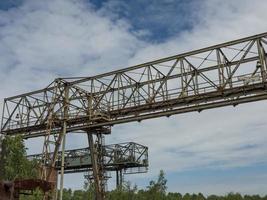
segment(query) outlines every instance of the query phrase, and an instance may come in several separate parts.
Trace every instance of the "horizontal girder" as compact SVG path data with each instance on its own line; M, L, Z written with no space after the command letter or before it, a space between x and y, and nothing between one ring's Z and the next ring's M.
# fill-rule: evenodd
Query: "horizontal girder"
M64 118L64 104L65 100L64 91L68 88L68 107L67 132L82 130L104 126L108 127L117 124L182 113L196 111L237 104L267 99L266 87L267 81L267 63L266 59L267 33L257 35L173 56L123 69L90 77L64 78L56 79L54 83L43 89L11 97L5 99L2 120L1 133L10 135L21 134L25 137L35 137L44 135L50 118L52 117L54 123L51 132L55 134L61 131Z
M108 171L124 170L126 174L128 169L141 168L145 170L142 172L146 172L148 165L148 147L136 143L130 142L128 143L124 143L108 145L103 146L103 154L105 162L104 165L105 170ZM64 173L72 173L85 171L92 170L92 164L91 159L90 152L89 148L84 148L80 149L66 150L65 152ZM33 155L29 155L27 158L31 160L35 159L39 161L43 160L43 154L37 154ZM60 171L61 161L61 156L63 155L59 151L58 154L55 168Z

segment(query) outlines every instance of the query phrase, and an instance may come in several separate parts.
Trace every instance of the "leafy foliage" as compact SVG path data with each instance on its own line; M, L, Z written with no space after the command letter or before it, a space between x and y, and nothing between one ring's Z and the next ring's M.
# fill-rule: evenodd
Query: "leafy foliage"
M251 196L247 195L243 196L238 193L231 193L225 196L209 195L211 196L206 197L202 194L201 193L197 194L191 194L187 193L183 195L179 193L167 193L163 195L155 195L151 195L151 193L147 190L137 190L133 193L132 191L118 190L116 189L108 193L108 200L150 200L154 199L161 200L240 200L267 200L267 196L263 197L262 197L258 195L253 195ZM81 190L77 190L71 193L70 194L68 189L68 193L69 197L64 195L63 199L66 200L90 200L94 199L93 196L88 195L87 191Z
M13 180L17 178L33 178L37 177L37 162L33 161L29 161L26 157L26 149L23 140L24 139L20 136L14 136L16 137L7 136L1 141L0 164L0 180Z
M32 195L20 195L20 200L43 200L43 194L40 190L36 190L35 192L34 190Z
M150 183L148 187L148 191L147 191L151 200L159 200L163 198L165 196L167 188L166 183L167 183L167 179L165 178L165 174L163 170L160 170L159 176L158 177L157 182L153 181L150 181Z
M267 196L263 197L256 195L251 196L247 195L243 196L238 193L229 193L228 195L224 196L211 195L206 197L201 193L195 194L191 194L187 193L183 195L179 193L167 192L167 179L165 178L165 174L163 170L161 170L156 181L150 181L149 185L146 190L138 190L136 185L132 186L130 182L124 183L122 187L111 191L107 193L107 199L110 200L267 200ZM73 191L65 189L64 192L64 200L89 200L94 199L94 194L93 187L89 186L88 189L80 190Z
M7 136L1 140L0 157L0 180L9 180L11 181L15 179L20 179L37 178L38 171L37 162L35 161L29 161L26 157L26 150L23 140L24 139L20 136L10 137L12 136ZM42 194L41 192L37 190L38 191L34 191L33 195L29 196L27 195L23 195L19 198L22 200L42 200Z

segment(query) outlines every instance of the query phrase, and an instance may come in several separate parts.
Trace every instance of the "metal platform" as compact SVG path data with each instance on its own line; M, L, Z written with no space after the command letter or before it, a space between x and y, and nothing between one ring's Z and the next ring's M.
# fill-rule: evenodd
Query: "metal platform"
M130 142L126 143L107 145L103 146L103 150L104 162L105 171L116 171L123 170L123 173L143 173L147 172L148 166L149 165L148 160L148 147L136 143ZM92 165L90 152L89 148L84 148L80 149L66 150L65 152L64 173L69 173L86 172L92 170ZM61 163L61 159L62 155L60 151L58 154L58 158L56 162L56 169L60 171ZM42 154L36 154L34 155L29 155L28 159L32 160L34 159L38 160L42 160L43 156Z

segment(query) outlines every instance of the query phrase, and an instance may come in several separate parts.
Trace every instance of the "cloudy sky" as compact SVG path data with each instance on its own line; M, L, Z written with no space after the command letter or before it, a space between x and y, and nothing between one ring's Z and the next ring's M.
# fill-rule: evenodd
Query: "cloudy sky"
M97 0L6 0L0 2L0 99L6 97L44 87L57 77L76 76L88 76L175 54L218 43L267 31L267 0L204 0L200 1L196 0ZM229 192L239 192L243 194L266 194L267 176L267 157L266 110L267 102L257 102L234 107L228 107L210 110L199 113L191 113L175 116L116 126L111 135L106 138L106 143L114 143L134 141L148 146L150 163L149 173L140 175L129 175L124 178L137 184L141 187L145 187L151 179L155 179L160 169L165 170L168 181L168 190L184 193L225 194ZM83 174L66 175L65 186L77 189L83 186ZM86 143L83 136L69 134L67 138L67 148L85 147ZM31 140L26 142L29 148L29 153L40 152L41 140ZM114 185L114 180L111 180L110 188Z

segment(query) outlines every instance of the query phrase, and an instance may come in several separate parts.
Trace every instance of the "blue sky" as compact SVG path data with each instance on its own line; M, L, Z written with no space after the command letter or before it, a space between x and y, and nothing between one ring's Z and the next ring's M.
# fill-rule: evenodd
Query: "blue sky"
M100 1L94 0L90 2L92 2L96 9L101 9L105 8L105 12L109 15L111 12L114 16L114 19L118 19L123 18L129 20L132 27L132 31L141 30L147 29L148 33L142 36L142 39L148 40L154 42L163 42L185 30L190 30L194 24L197 20L193 19L197 14L198 9L201 5L200 1L172 0L166 0L161 1L155 0L149 0L145 1L141 0L133 0L125 1L121 0L109 1Z
M267 2L263 0L238 0L234 1L228 0L223 1L215 0L192 1L180 0L131 0L127 1L117 0L93 1L73 0L49 0L45 1L27 0L8 0L0 2L0 58L1 98L45 87L55 78L61 76L88 76L175 54L194 49L267 31L266 16ZM225 194L229 192L240 192L244 194L266 194L267 175L266 118L266 102L258 102L240 106L221 108L203 112L201 114L191 113L172 117L168 119L164 118L118 126L114 127L111 135L106 138L108 143L134 141L149 146L150 160L149 174L126 176L126 179L143 187L147 185L151 179L155 179L160 169L165 170L168 180L168 187L169 191L211 194ZM83 174L66 175L65 187L82 188L83 180ZM67 140L67 148L85 147L86 143L82 136L69 134ZM42 140L28 140L29 153L41 152ZM111 189L115 180L111 180Z
M153 42L163 42L185 30L190 30L197 21L198 18L196 18L199 7L202 5L200 1L194 0L190 1L182 0L145 0L147 1L139 0L131 0L127 1L123 0L90 0L86 2L96 10L102 10L103 14L107 16L112 16L112 20L118 20L122 18L128 21L131 25L131 31L134 33L141 30L149 31L139 36L143 39ZM23 0L7 0L0 2L0 9L4 10L8 10L19 6L23 4Z

